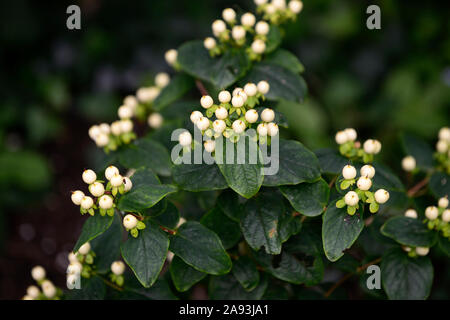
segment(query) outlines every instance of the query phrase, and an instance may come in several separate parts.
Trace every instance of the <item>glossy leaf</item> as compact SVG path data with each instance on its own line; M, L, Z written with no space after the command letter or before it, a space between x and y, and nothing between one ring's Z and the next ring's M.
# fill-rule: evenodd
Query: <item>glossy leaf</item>
M190 266L184 262L180 257L174 256L174 257L170 265L170 272L172 280L177 290L181 292L184 292L188 290L195 284L205 278L207 274L199 271Z
M223 213L219 207L215 207L204 215L200 221L206 227L216 233L219 237L225 249L232 248L240 240L241 236L240 228L237 222L232 220Z
M437 234L433 231L428 229L426 225L419 220L402 216L398 216L389 219L381 228L381 233L386 236L393 239L399 243L403 245L411 246L416 247L429 247L433 246L437 239Z
M101 216L98 212L94 216L90 216L85 222L82 229L81 234L78 240L73 249L73 252L77 252L80 247L85 243L90 241L94 239L105 232L111 225L114 219L114 216L108 216L110 215Z
M153 103L153 110L160 111L172 103L183 97L194 85L193 79L189 76L181 73L174 76L168 85L162 89L160 93Z

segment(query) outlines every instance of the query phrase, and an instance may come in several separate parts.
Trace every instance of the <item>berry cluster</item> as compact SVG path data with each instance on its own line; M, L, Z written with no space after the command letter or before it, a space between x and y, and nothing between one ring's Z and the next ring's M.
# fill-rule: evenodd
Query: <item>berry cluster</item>
M128 144L137 137L133 130L134 125L132 120L133 116L140 120L144 120L148 114L147 122L150 127L155 129L160 128L163 122L163 118L159 113L151 112L153 101L157 98L160 93L161 89L168 85L170 81L170 76L166 73L158 73L155 78L155 86L143 87L138 89L135 96L130 95L124 98L123 103L117 110L119 119L110 124L104 123L92 126L89 130L89 135L98 147L104 148L105 152L113 151L123 144Z
M62 290L56 287L50 280L46 279L46 273L45 269L41 266L35 266L31 272L32 277L37 283L41 288L40 290L38 286L32 285L27 288L26 295L21 300L59 300L62 294Z
M122 194L128 192L133 187L130 178L121 176L117 168L113 166L109 166L105 171L105 176L108 181L106 188L101 180L97 180L97 176L95 172L89 169L84 171L82 175L82 178L85 183L89 185L88 189L94 198L86 196L81 190L73 191L71 197L73 203L80 206L80 210L81 214L89 213L92 217L95 213L95 210L99 209L99 213L103 216L106 214L113 217L116 199L115 197L118 193Z
M450 174L450 128L446 127L444 127L440 129L439 134L439 139L436 145L436 151L435 157L438 163L442 170L446 172L448 174Z
M290 0L287 4L285 0L273 0L269 2L269 0L253 0L257 6L257 12L263 15L263 19L269 21L273 24L278 25L284 23L289 20L295 20L297 16L303 8L303 3L298 0Z
M71 252L68 256L69 264L67 268L67 276L66 281L67 287L71 289L75 287L76 284L79 280L81 276L85 278L89 278L92 274L95 255L95 253L91 250L91 246L89 242L85 242L79 249L76 253Z
M428 206L425 211L425 215L426 219L424 221L427 225L430 230L435 229L433 230L441 231L444 237L450 238L450 223L449 225L450 217L450 209L448 209L449 201L447 197L443 197L438 200L438 207L434 206Z
M125 215L124 219L123 220L123 225L127 231L130 231L130 234L135 238L138 236L139 230L142 230L146 228L145 222L141 221L143 217L141 216L136 217L134 214L128 213L130 214Z
M342 208L347 205L347 213L350 215L354 215L359 207L359 203L360 199L363 203L369 203L369 209L371 213L376 213L379 209L379 205L388 201L389 197L389 192L383 189L379 189L375 192L371 192L370 190L372 186L372 179L375 175L375 168L370 165L364 165L360 170L360 176L356 181L357 173L356 168L350 165L346 165L342 170L343 179L340 180L340 189L345 190L350 188L356 184L356 189L347 192L344 197L336 202L336 208Z
M416 247L402 246L402 249L406 252L407 252L409 257L413 257L424 256L428 255L430 248L426 247Z
M114 261L111 265L111 272L110 277L111 281L121 287L123 285L124 281L123 272L124 274L125 270L126 266L125 266L124 262L119 260L120 261Z
M260 100L265 100L264 96L269 91L270 85L265 81L260 81L257 85L253 83L248 83L242 88L235 88L232 94L228 91L221 91L218 96L219 104L215 104L213 99L210 95L203 96L200 100L201 106L206 109L205 116L199 111L192 111L190 119L195 126L207 137L216 139L223 135L225 138L229 138L232 142L237 142L244 133L246 129L255 126L258 134L256 138L265 143L269 138L277 135L279 130L277 124L273 122L275 118L275 113L272 109L268 108L263 109L260 115L254 107L258 104ZM192 143L192 136L187 130L179 135L179 143L184 147L191 147ZM204 142L204 146L205 150L211 153L215 150L215 141L211 139ZM215 120L211 119L214 115Z
M355 160L360 160L366 163L371 163L375 154L378 154L381 150L381 143L377 140L373 139L369 139L365 141L361 149L361 143L358 141L356 141L357 137L357 133L355 129L351 128L347 128L337 132L335 136L335 140L338 145L339 143L339 150L342 155L350 159Z

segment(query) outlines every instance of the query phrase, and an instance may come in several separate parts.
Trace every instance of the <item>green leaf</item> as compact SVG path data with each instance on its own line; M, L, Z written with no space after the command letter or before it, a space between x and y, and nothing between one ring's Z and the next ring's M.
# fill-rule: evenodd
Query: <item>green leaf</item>
M118 202L118 206L119 210L130 212L140 212L153 206L166 196L177 191L177 187L170 185L156 185L143 185L137 188L133 188L127 193L122 196Z
M209 165L204 163L200 164L182 164L173 166L173 177L174 181L181 189L194 192L226 189L228 185L216 164Z
M165 277L159 277L157 281L149 288L145 288L138 282L134 276L129 276L126 274L124 291L118 294L116 298L118 300L177 300L177 298L172 292L168 282Z
M323 211L328 202L330 190L327 183L322 178L318 181L313 183L303 183L291 186L281 186L280 190L285 197L287 198L294 209L303 215L312 217L320 215Z
M182 45L178 50L178 56L177 60L180 65L182 70L194 77L210 82L216 87L220 89L226 88L235 82L239 77L243 76L250 65L250 62L244 50L234 49L226 51L222 56L213 58L209 54L208 50L205 49L202 41L191 41Z
M272 254L279 254L281 251L281 238L279 232L279 222L285 210L283 204L283 200L280 195L272 193L267 194L248 201L245 206L245 214L241 221L241 230L249 246L255 250L259 250L261 246L264 246L267 253Z
M364 223L362 216L359 213L352 216L348 215L345 208L336 208L336 200L329 204L329 205L323 216L322 235L322 239L324 251L328 259L334 262L344 255L343 251L351 247L356 240L363 229Z
M304 98L307 92L307 87L303 78L298 74L277 64L270 62L260 62L252 68L240 83L244 84L250 82L257 83L262 80L266 80L270 84L270 89L266 96L269 100L278 100L282 99L301 102Z
M157 185L161 184L160 180L159 179L152 169L148 168L138 168L130 178L132 182L133 186L133 188L137 188L141 186L150 185Z
M180 218L180 214L178 209L172 202L168 201L167 202L167 206L163 213L155 217L152 217L152 220L161 225L167 228L171 229L175 229L179 222Z
M438 245L440 249L441 249L443 253L449 257L450 257L450 239L448 238L442 237L444 236L439 236L438 241Z
M153 110L160 111L172 103L183 97L194 85L193 79L189 76L181 73L182 74L177 74L173 77L168 85L164 87L158 96L153 103Z
M398 216L389 219L381 228L381 233L386 236L395 240L399 243L404 245L416 247L418 246L423 247L430 247L434 245L437 239L437 233L433 231L428 229L426 225L419 220L402 216Z
M278 161L279 165L279 171L274 175L265 175L263 185L266 186L294 185L303 182L312 182L317 181L320 177L320 170L319 163L313 152L304 147L300 142L292 140L286 140L280 139L279 150L278 157L276 154L269 156L273 164L273 161Z
M223 276L217 277L211 277L209 284L209 289L210 299L217 300L257 300L261 299L265 292L267 288L268 284L267 277L263 276L260 281L258 286L253 290L249 292L245 290L232 274L228 274Z
M135 141L122 150L118 151L118 157L120 164L127 168L132 168L136 169L142 167L150 168L159 175L166 176L170 176L172 163L167 149L159 143L148 138L142 138Z
M260 276L255 263L249 257L245 256L241 256L240 258L233 263L232 273L246 291L251 291L257 287L260 280Z
M90 242L92 249L96 254L95 260L95 264L98 272L109 272L112 262L116 261L120 255L120 247L122 236L122 222L118 215L115 215L111 227L102 234Z
M442 172L435 172L431 177L430 179L429 186L432 193L436 198L444 197L448 195L450 195L450 175L448 175Z
M284 49L280 48L265 57L264 61L276 64L290 70L295 73L300 73L304 72L304 67L297 57L289 51Z
M341 174L342 168L350 162L348 159L340 155L338 151L330 148L322 148L324 149L319 149L315 151L315 155L316 155L320 164L321 169L323 173L336 174Z
M219 237L225 249L231 248L240 240L241 236L240 228L238 223L232 220L225 215L219 207L215 207L212 209L201 218L200 222L209 229L216 233Z
M66 299L69 300L101 300L105 299L106 291L106 287L103 281L97 276L94 276L90 278L81 278L80 289L73 289L68 291Z
M238 143L232 145L233 149L232 150L228 150L224 142L223 151L223 157L221 162L218 158L219 152L216 144L216 161L221 172L229 186L231 188L240 195L248 199L255 195L259 190L263 182L264 176L262 173L262 164L259 162L262 157L258 146L255 145L258 153L256 163L251 163L251 157L256 156L252 153L257 151L250 151L249 144L249 137L242 137ZM238 152L239 144L244 142L245 138L245 152ZM226 159L232 153L233 159Z
M184 262L198 270L207 273L217 275L224 274L230 271L232 265L230 258L224 248L218 236L213 232L199 223L192 221L188 221L181 226L175 235L171 237L170 249L173 253L181 258Z
M176 288L179 292L184 292L188 290L195 284L205 278L207 274L202 272L198 271L187 264L181 259L175 255L170 265L170 273L174 284Z
M267 35L266 48L264 54L268 54L272 52L278 48L281 43L282 38L280 30L277 26L273 25L271 25L269 31ZM268 59L264 59L265 61Z
M166 235L156 224L146 221L147 227L139 232L139 234L137 238L130 237L122 244L121 249L122 256L125 262L130 266L140 283L145 287L150 287L156 281L165 261L169 246L169 240Z
M398 248L387 251L382 257L381 266L381 277L383 287L390 300L424 300L429 296L432 285L434 271L429 257L410 258L407 253Z
M279 232L280 238L282 243L286 242L290 237L297 234L301 231L302 227L301 217L295 215L291 212L289 210L282 214L279 223Z
M90 241L104 233L111 225L114 219L114 216L107 216L109 215L102 216L98 213L93 216L89 217L85 222L82 229L81 234L78 240L73 249L73 252L77 252L81 246L85 243Z
M240 196L236 193L230 189L226 189L220 194L217 200L217 204L224 214L234 221L239 222L244 214L244 210L243 205L240 201Z
M304 224L300 233L291 237L282 247L289 253L304 253L310 255L314 255L323 254L323 248L321 234L321 226L318 224L314 224L306 220Z
M408 134L401 135L402 145L406 155L410 155L414 157L416 161L416 165L418 168L427 169L433 167L433 150L427 142L415 136Z

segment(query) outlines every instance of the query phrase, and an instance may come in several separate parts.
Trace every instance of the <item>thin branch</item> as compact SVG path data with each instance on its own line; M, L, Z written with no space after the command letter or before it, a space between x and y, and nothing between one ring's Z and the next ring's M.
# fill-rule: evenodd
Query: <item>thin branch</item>
M208 91L207 90L201 81L197 79L195 82L196 85L198 89L202 95L203 96L208 95Z
M176 231L165 227L160 225L159 227L164 231L172 235L176 234Z
M331 188L336 181L338 176L337 174L330 182L329 184L329 188Z
M425 186L428 182L430 177L428 176L427 176L422 180L420 181L414 186L410 189L409 189L407 193L408 197L412 197Z

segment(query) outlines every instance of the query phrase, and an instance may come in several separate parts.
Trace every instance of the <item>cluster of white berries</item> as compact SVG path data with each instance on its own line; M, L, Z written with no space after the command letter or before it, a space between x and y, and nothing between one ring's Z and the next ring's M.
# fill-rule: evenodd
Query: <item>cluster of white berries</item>
M40 290L38 286L32 285L27 288L26 295L21 300L59 300L60 298L61 292L50 280L46 279L46 273L45 269L41 266L35 266L31 272L32 277L37 283L41 288Z
M269 90L270 87L267 81L260 81L258 84L248 83L242 88L235 88L232 93L225 90L220 92L218 96L219 104L215 104L213 99L210 95L203 96L200 101L201 106L206 109L205 116L199 111L192 111L190 118L191 122L204 134L208 137L216 139L222 136L229 139L234 142L237 142L246 129L255 126L258 134L257 139L267 141L267 136L272 137L277 135L279 130L277 124L273 122L275 119L275 112L269 108L264 108L260 114L254 107L259 103L260 99L265 100L264 96ZM190 147L192 143L192 136L187 130L179 135L179 143L184 147ZM206 152L212 152L215 150L215 140L206 140L204 145ZM215 120L211 119L214 115Z
M266 49L267 36L270 30L270 25L265 21L256 21L256 16L249 12L243 14L240 18L240 25L236 24L238 20L236 12L231 8L223 9L222 16L223 20L219 19L215 20L212 24L212 29L213 35L219 40L219 44L214 37L206 37L203 43L205 48L209 51L211 56L221 55L228 46L243 46L248 43L249 46L246 50L251 60L258 60L265 51ZM249 35L253 36L253 40L251 40L249 44L246 37ZM230 28L229 30L227 27L227 23Z
M253 0L257 6L257 12L263 14L263 18L273 24L278 25L284 23L289 20L295 20L297 16L303 8L303 3L299 0L290 0L287 4L286 0Z
M112 282L117 284L118 286L122 286L124 282L124 279L123 274L125 271L126 266L125 265L123 261L117 260L119 261L114 261L111 265L111 271L110 278Z
M440 129L438 137L439 139L436 145L436 152L437 150L435 157L441 168L448 174L450 174L450 128L446 127L444 127Z
M379 189L374 193L370 191L372 184L372 179L375 175L375 168L370 165L364 165L360 170L360 176L356 181L357 171L355 167L347 164L342 170L343 179L341 180L340 187L342 190L346 190L356 183L356 189L346 193L344 197L336 202L336 207L341 208L347 205L347 213L350 215L354 215L359 207L359 201L361 200L365 203L369 203L369 209L371 213L377 212L380 204L383 204L387 202L389 198L389 192L383 189Z
M415 248L407 246L402 246L402 249L406 252L407 252L410 257L412 257L425 256L429 254L430 248L426 247L415 247Z
M123 219L123 225L127 231L130 231L130 234L135 238L138 236L139 230L142 230L146 228L146 226L144 222L139 220L134 214L129 213L128 215L127 213ZM141 216L138 217L142 218Z
M409 155L403 158L401 163L403 170L405 170L407 172L411 172L415 170L416 166L416 160L413 156Z
M361 143L358 141L356 141L357 137L357 133L355 129L351 128L347 128L337 132L335 136L335 140L338 145L339 143L339 149L340 153L348 158L353 159L360 159L365 163L369 163L373 161L374 155L380 153L382 145L378 140L373 139L369 139L365 141L361 149Z
M71 252L68 256L69 264L67 270L66 284L69 289L77 288L80 280L80 276L87 278L89 278L91 274L92 270L91 266L94 262L95 253L91 250L91 246L89 242L87 242L82 245L76 253Z
M438 206L428 206L425 210L425 215L426 219L425 221L429 229L433 229L442 232L443 236L450 239L450 227L449 223L450 219L450 209L448 209L449 203L448 196L438 199Z
M132 181L127 177L122 176L119 171L115 166L109 166L105 171L105 176L108 181L105 189L103 181L97 180L97 175L93 170L89 169L85 170L82 175L82 178L85 183L89 185L88 189L94 198L86 195L81 190L73 191L71 197L73 203L80 206L80 212L83 214L88 213L93 216L97 208L103 217L106 213L110 216L114 216L115 198L118 193L122 194L128 192L132 187Z

